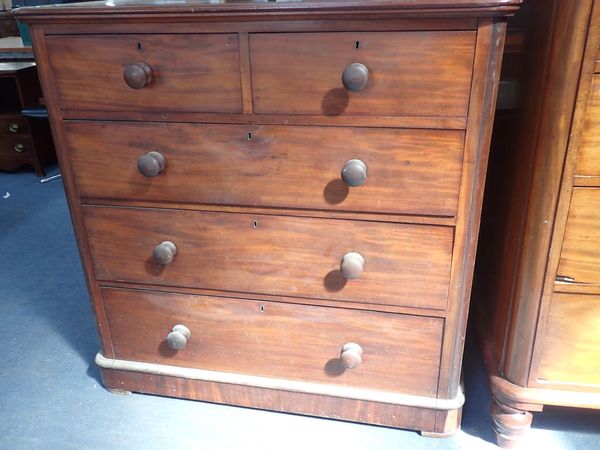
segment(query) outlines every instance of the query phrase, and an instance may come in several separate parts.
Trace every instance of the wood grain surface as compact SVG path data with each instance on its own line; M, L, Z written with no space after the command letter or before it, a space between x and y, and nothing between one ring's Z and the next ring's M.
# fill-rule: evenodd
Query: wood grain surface
M403 405L387 404L343 398L245 386L187 379L119 370L101 369L103 384L109 388L119 391L133 391L175 397L181 396L191 399L285 412L316 416L418 430L435 431L439 429L436 425L436 411L423 408L408 407Z
M575 176L575 183L578 184L584 183L589 184L583 178L593 177L593 184L600 186L600 81L600 75L594 75L587 107L587 113L585 117L584 128L577 158L577 162Z
M278 303L114 289L104 288L102 294L111 334L113 338L116 358L129 360L295 380L393 391L417 395L435 396L436 392L442 325L442 319ZM349 342L359 343L363 350L362 364L354 369L344 369L339 358L342 346ZM166 336L175 324L184 324L192 333L185 348L175 351L166 344Z
M236 34L199 34L177 35L163 34L145 35L126 34L114 35L48 36L45 44L52 55L50 63L61 109L104 110L128 110L218 112L225 113L242 112L238 41ZM123 81L123 71L126 64L147 63L152 69L152 82L144 88L132 89Z
M586 188L575 188L572 195L558 269L557 276L567 277L578 283L585 283L600 284L600 189Z
M208 213L189 211L117 208L84 206L85 223L97 279L234 291L329 299L333 300L444 309L447 301L453 229L449 227L379 223L357 221L224 213ZM340 262L346 252L358 252L365 258L365 269L360 279L348 281L340 274ZM152 261L152 253L155 246L168 239L177 246L177 254L170 265L163 267Z
M444 32L428 31L424 32L397 32L379 33L375 32L325 33L251 34L249 38L254 111L258 113L279 113L341 115L404 115L467 116L476 32ZM341 80L344 69L354 62L365 64L369 70L369 82L361 92L350 92L343 87Z
M538 377L541 382L559 382L564 385L569 384L595 386L596 390L600 390L600 296L588 295L559 294L555 293L552 298L546 328L546 333L543 339Z
M89 198L132 199L189 203L241 205L431 215L453 217L456 213L461 170L464 133L459 131L406 130L338 127L306 127L267 126L68 122L66 126L69 152L80 196ZM160 152L167 160L163 174L153 178L145 178L137 170L137 158L152 150ZM342 180L340 174L345 162L357 158L368 166L367 180L362 186L349 187Z

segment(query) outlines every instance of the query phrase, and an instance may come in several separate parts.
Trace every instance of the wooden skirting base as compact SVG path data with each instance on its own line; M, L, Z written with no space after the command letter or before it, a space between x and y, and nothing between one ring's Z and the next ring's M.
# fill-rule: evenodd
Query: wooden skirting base
M459 428L462 408L454 410L440 410L361 400L249 386L183 378L130 371L101 368L103 383L109 391L127 391L198 400L209 402L328 418L421 431L426 435L449 436Z

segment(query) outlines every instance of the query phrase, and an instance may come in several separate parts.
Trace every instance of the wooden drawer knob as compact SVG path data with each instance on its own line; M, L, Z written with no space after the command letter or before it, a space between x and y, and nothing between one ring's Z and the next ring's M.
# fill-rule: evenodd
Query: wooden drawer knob
M156 262L161 265L165 266L171 263L177 252L176 245L169 241L165 241L155 247L153 253L153 257Z
M361 365L362 359L363 351L360 345L353 343L346 343L342 348L341 352L340 359L344 367L348 369L352 369L356 368Z
M124 80L128 86L134 89L140 89L144 87L149 84L152 80L152 69L148 64L144 63L128 64L124 69L123 76Z
M345 88L352 92L356 92L360 91L366 87L369 77L369 72L368 68L364 65L360 63L353 63L347 66L342 75L342 82Z
M366 164L362 161L358 159L353 159L346 162L342 170L341 175L343 181L349 186L354 187L362 185L366 181L367 173L367 168Z
M14 151L18 153L22 153L24 150L24 145L20 143L16 143L13 148Z
M12 122L10 122L8 128L9 132L13 133L17 133L18 132L20 128L18 123Z
M173 349L178 350L184 349L186 345L191 336L191 331L184 325L178 324L173 327L171 332L167 336L166 340L168 345Z
M342 274L345 278L349 280L358 279L361 275L363 271L365 262L363 257L361 254L354 252L349 252L344 255L341 262L340 269Z
M148 177L154 177L164 170L166 166L166 160L162 154L156 151L152 151L143 155L138 158L137 166L139 171L143 176Z

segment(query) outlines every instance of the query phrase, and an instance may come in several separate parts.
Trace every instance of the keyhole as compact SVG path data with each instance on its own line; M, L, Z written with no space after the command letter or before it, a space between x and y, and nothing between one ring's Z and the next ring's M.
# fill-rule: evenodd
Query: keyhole
M259 311L262 312L266 311L265 310L265 309L264 305L260 305L259 307Z
M255 219L253 222L252 220L252 227L256 229L258 227L258 223Z
M252 140L253 136L251 132L250 131L247 135L247 138L249 141Z
M137 50L141 52L143 51L142 47L141 42L137 42Z
M357 51L360 47L360 41L356 41L355 44L355 48Z

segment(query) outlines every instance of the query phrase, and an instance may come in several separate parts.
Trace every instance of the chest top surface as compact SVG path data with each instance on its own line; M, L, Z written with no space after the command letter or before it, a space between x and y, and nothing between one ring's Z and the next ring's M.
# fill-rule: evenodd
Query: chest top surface
M260 14L279 15L302 15L320 12L331 13L367 14L375 11L398 15L437 17L452 16L468 16L472 17L509 15L517 11L523 0L353 0L148 0L141 1L131 0L108 0L83 3L61 4L21 8L15 12L17 17L32 21L50 17L75 18L102 16L115 16L144 15L160 13L169 13L177 15L191 15L199 17L206 15L231 17Z

